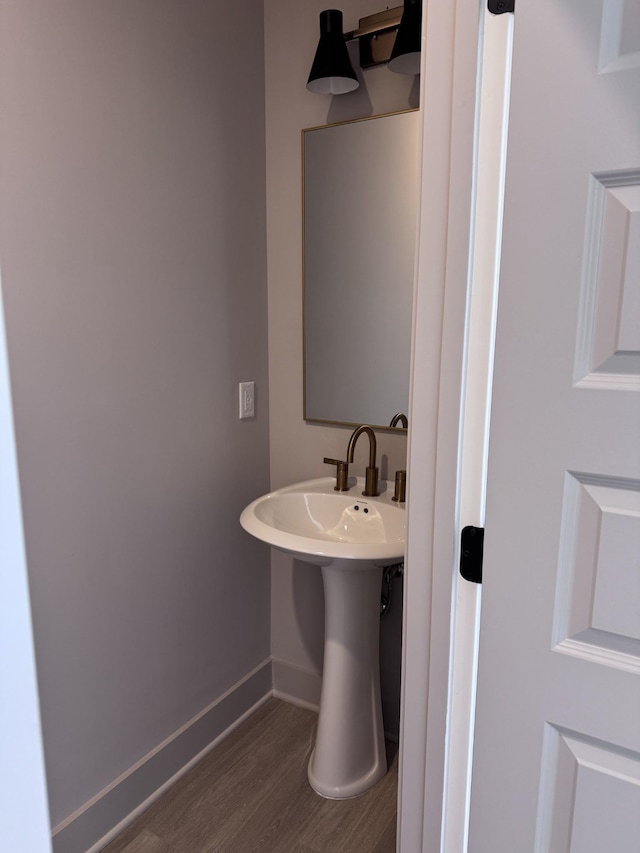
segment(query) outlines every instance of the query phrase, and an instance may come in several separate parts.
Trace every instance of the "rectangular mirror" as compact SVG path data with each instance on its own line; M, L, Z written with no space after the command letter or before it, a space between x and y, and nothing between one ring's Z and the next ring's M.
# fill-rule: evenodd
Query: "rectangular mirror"
M418 186L418 114L416 110L303 130L304 200L304 416L306 420L344 424L366 423L387 428L395 413L408 411L411 327Z

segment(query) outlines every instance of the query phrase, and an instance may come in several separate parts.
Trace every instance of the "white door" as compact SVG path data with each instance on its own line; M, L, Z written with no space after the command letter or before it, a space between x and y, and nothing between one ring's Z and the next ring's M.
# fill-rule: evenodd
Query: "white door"
M516 6L503 246L489 460L477 710L471 798L469 853L640 853L640 2L636 0L518 0Z

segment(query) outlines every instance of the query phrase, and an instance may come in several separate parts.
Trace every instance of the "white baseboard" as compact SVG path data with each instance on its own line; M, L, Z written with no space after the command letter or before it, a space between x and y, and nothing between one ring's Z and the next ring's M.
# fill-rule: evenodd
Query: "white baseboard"
M53 853L97 853L260 706L272 696L317 712L319 708L321 683L321 674L272 657L262 663L225 693L174 733L52 830Z
M267 659L220 697L62 822L52 830L52 844L54 853L96 853L157 799L173 784L262 704L273 695L272 660Z
M286 701L317 712L320 704L321 680L321 674L295 665L276 658L272 658L273 695Z

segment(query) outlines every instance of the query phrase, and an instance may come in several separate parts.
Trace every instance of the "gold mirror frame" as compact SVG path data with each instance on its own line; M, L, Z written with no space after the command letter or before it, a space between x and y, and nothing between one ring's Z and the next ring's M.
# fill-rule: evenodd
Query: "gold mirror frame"
M352 426L366 422L379 429L406 433L405 427L391 427L390 422L399 411L406 413L408 405L408 388L410 365L411 312L413 299L413 274L418 188L418 110L410 109L380 115L306 128L301 131L302 167L302 270L303 294L303 418L308 422L331 425ZM341 304L324 309L326 314L332 310L339 319L335 323L328 317L324 320L326 333L338 341L337 349L353 338L354 361L361 357L366 348L370 357L378 360L378 368L369 377L363 372L369 397L381 390L374 387L372 376L385 374L386 362L391 363L396 350L402 349L406 355L403 380L406 384L406 400L397 399L388 406L389 413L385 423L378 424L379 417L371 417L371 411L362 410L362 417L324 417L319 415L317 408L310 413L309 400L309 351L310 343L308 257L310 253L308 243L308 203L309 181L307 158L309 135L317 131L322 133L313 140L329 140L328 153L337 147L340 155L329 162L329 170L333 173L336 160L342 161L343 149L339 149L349 141L359 143L359 147L353 147L345 156L345 164L337 163L335 170L345 182L343 199L337 201L338 219L343 207L356 208L354 217L348 222L351 227L355 220L360 228L364 213L369 214L366 197L370 200L369 208L373 208L373 199L380 207L376 216L385 223L385 233L375 235L359 233L355 235L354 243L375 247L384 245L386 233L396 233L400 253L392 272L397 268L404 272L403 308L392 292L387 316L391 316L395 309L404 311L403 329L390 334L389 339L377 329L367 328L358 341L352 336L352 329L357 329L359 319L352 307L349 318L342 317L345 289L335 301ZM347 133L330 133L335 129L348 131L350 127L367 125L381 132L382 126L372 123L401 116L416 116L407 128L385 122L388 140L369 142L362 135L362 127L350 141ZM380 301L382 294L390 294L388 280L394 277L388 272L388 278L377 282L374 302ZM333 379L329 377L318 383L324 385L324 395L331 393L328 388L336 388L340 374L336 368ZM337 260L332 263L339 274L327 277L337 286L342 264ZM352 256L344 266L348 269L359 269L358 258ZM349 162L356 174L357 187L346 185L350 177ZM398 384L392 375L382 381L390 387ZM329 254L321 246L314 254L324 259ZM389 200L392 190L396 190L397 200L392 209ZM357 208L359 191L364 197L364 210ZM325 289L323 285L316 289L315 299L320 300L319 293L324 295ZM350 299L364 299L361 292L348 294ZM351 323L351 329L345 334L344 323ZM380 205L385 205L391 209L385 219L385 209ZM342 363L352 364L348 357L344 355ZM372 154L376 155L381 162L372 162ZM323 209L327 207L327 199L323 197ZM358 257L370 254L366 249ZM375 148L382 147L384 156ZM355 363L352 368L357 371L359 366ZM353 228L349 230L351 243ZM316 338L323 333L315 331ZM328 323L332 327L327 333Z

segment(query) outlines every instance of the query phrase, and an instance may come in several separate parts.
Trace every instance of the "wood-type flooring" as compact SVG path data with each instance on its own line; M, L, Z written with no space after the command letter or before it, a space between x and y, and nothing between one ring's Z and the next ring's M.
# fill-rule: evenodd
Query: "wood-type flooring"
M389 773L363 796L348 800L327 800L314 793L307 782L307 762L313 746L317 716L314 712L271 698L228 737L207 755L105 848L102 853L285 853L395 853L396 826L397 757L393 744Z

